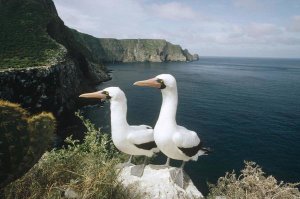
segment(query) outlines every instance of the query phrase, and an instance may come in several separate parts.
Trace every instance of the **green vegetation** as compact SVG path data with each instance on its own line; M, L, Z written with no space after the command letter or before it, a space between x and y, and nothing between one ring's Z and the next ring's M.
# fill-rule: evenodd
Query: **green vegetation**
M279 182L272 176L265 176L265 174L260 167L253 162L245 162L245 168L241 172L239 176L233 171L232 173L226 173L225 177L220 177L216 185L210 185L210 192L208 198L214 199L218 196L223 196L224 198L237 199L262 199L266 198L275 199L287 199L300 198L300 193L297 187L300 183L287 183Z
M39 66L49 65L54 63L59 59L65 55L65 51L64 47L55 42L47 33L47 24L55 17L54 13L50 13L47 9L51 6L37 0L28 0L24 1L12 0L7 1L0 1L0 22L1 26L0 33L0 69L11 68L17 68Z
M44 112L34 116L30 116L27 111L20 107L20 105L0 100L0 141L0 180L1 182L0 187L3 186L26 172L37 162L52 141L56 125L55 119L52 114Z
M112 168L119 162L124 160L124 156L117 151L109 137L109 135L101 133L100 130L95 128L88 120L84 120L79 114L77 114L82 120L87 128L86 136L82 143L67 137L66 141L68 144L65 148L58 150L54 150L45 153L39 162L26 174L21 178L10 184L5 189L5 197L8 198L63 198L63 196L72 193L77 195L81 198L105 199L106 198L128 198L128 191L123 188L117 180L117 172Z
M157 51L157 49L161 49L167 45L167 44L166 40L158 39L122 39L124 40L120 40L120 42L124 49L125 48L132 49L137 45L144 50L150 54L155 54Z

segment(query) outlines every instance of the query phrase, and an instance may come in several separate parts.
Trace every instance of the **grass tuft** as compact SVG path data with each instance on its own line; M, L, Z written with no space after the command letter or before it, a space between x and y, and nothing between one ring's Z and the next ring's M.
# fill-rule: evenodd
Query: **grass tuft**
M225 177L220 177L216 185L209 184L210 192L208 198L214 199L218 197L223 198L255 199L269 198L270 199L287 199L300 198L300 193L298 187L300 183L287 183L279 182L272 176L266 176L261 167L253 162L249 162L245 161L245 168L241 170L241 174L238 176L234 171L230 173L226 173Z

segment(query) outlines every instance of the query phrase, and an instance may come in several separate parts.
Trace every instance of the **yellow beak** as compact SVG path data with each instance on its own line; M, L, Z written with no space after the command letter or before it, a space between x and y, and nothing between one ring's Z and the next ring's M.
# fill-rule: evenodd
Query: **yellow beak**
M101 91L96 91L98 92L86 93L82 94L78 97L85 98L91 98L102 99L106 99L106 95L101 93Z
M153 78L151 79L140 81L135 82L133 85L140 86L149 87L160 88L161 86L161 85L158 81L157 83L157 78Z

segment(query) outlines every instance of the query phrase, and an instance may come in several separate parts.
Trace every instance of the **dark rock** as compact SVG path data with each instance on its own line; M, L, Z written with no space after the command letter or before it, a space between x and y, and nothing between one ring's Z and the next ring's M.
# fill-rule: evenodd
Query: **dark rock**
M55 65L46 67L38 67L27 69L10 70L0 71L0 81L1 89L0 98L15 102L21 103L32 112L36 112L35 108L50 111L58 114L61 106L65 106L71 109L75 107L74 105L79 94L87 90L91 90L90 81L83 78L84 76L81 71L76 65L72 59L68 58L65 62L59 63ZM36 81L32 81L33 78Z
M190 54L186 48L183 52L186 57L187 57L187 61L194 61L193 57L194 56Z

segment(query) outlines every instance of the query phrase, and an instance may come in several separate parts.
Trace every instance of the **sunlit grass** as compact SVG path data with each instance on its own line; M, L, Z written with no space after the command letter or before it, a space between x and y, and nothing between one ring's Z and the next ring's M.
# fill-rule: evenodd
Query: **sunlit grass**
M242 199L263 199L267 198L272 199L293 199L300 198L300 193L298 187L300 183L287 183L279 182L272 176L266 176L262 169L256 163L252 162L245 162L245 168L241 170L241 174L237 175L234 171L231 173L226 173L225 177L220 177L216 185L210 185L210 192L208 198L214 199L218 196L221 198L225 198L229 199L233 198Z

